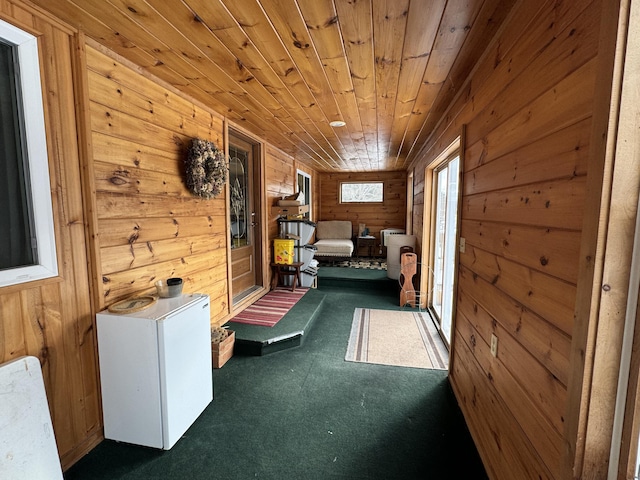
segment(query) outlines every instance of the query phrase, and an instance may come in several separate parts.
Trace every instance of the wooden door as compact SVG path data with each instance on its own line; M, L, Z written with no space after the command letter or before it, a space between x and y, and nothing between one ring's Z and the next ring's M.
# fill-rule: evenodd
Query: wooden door
M258 150L258 146L230 134L229 144L230 218L232 274L232 287L233 303L237 302L261 286L262 281L260 271L261 264L260 229L256 228L260 210L260 193L257 189L260 165Z

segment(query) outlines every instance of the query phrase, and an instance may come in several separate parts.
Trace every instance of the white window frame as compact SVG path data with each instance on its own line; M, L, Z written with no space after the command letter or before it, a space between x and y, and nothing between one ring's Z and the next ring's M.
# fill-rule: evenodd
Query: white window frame
M300 188L300 177L303 177L303 184L305 179L308 181L308 191L302 189L305 196L305 200L308 199L309 211L305 215L308 219L312 218L312 181L311 175L303 171L304 170L297 169L296 172L297 185L296 186L298 192Z
M58 269L47 149L37 38L30 34L21 30L6 22L0 20L0 38L16 47L20 71L19 78L24 125L23 140L26 149L24 153L28 167L29 191L32 208L33 233L37 245L35 262L33 265L0 270L0 287L12 285L58 276Z

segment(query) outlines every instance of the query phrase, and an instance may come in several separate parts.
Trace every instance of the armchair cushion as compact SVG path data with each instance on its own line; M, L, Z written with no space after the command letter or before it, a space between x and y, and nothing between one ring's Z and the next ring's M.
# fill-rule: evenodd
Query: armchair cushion
M347 239L351 240L353 235L352 229L352 225L350 221L343 221L333 220L331 221L318 221L316 225L316 237L318 240L331 239Z
M313 244L316 249L316 256L351 257L354 249L354 245L352 239L352 225L350 221L318 221L316 224L316 243Z

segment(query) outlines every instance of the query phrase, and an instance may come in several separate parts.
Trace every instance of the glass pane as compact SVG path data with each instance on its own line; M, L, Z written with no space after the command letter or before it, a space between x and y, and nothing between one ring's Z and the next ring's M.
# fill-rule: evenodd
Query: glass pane
M5 269L33 265L37 260L32 241L32 225L30 211L28 175L25 167L27 159L23 156L22 139L22 119L18 73L14 66L15 47L0 42L0 159L0 207L4 213L0 217L0 244L4 246L0 251L0 269Z
M251 228L248 228L251 221L249 207L249 177L248 152L238 149L234 147L230 147L229 179L230 183L231 238L231 247L236 248L244 246L251 245Z
M447 191L447 177L448 171L446 167L436 174L436 206L434 256L433 266L434 272L434 286L432 306L437 316L442 317L442 312L444 272L446 219Z
M340 201L343 203L378 203L383 202L383 182L358 182L354 183L341 183L341 190Z
M310 206L309 211L304 214L305 218L311 218L311 177L307 174L301 171L298 171L297 174L298 191L303 192L304 196L304 204Z
M454 288L454 283L457 225L458 182L459 157L457 157L450 162L448 167L447 202L446 210L445 243L443 286L443 302L441 320L441 327L444 335L448 342L450 341L453 304L455 295Z
M431 307L436 316L445 340L450 343L451 327L455 294L454 290L457 228L457 221L459 177L459 157L455 156L434 177L434 188L437 193L435 200L434 252L433 265L434 285Z

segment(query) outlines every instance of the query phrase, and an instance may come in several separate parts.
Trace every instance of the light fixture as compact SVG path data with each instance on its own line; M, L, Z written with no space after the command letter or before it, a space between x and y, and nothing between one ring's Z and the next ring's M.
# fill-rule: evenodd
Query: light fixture
M342 127L346 125L347 124L343 121L338 120L336 121L331 121L329 125L332 127Z

